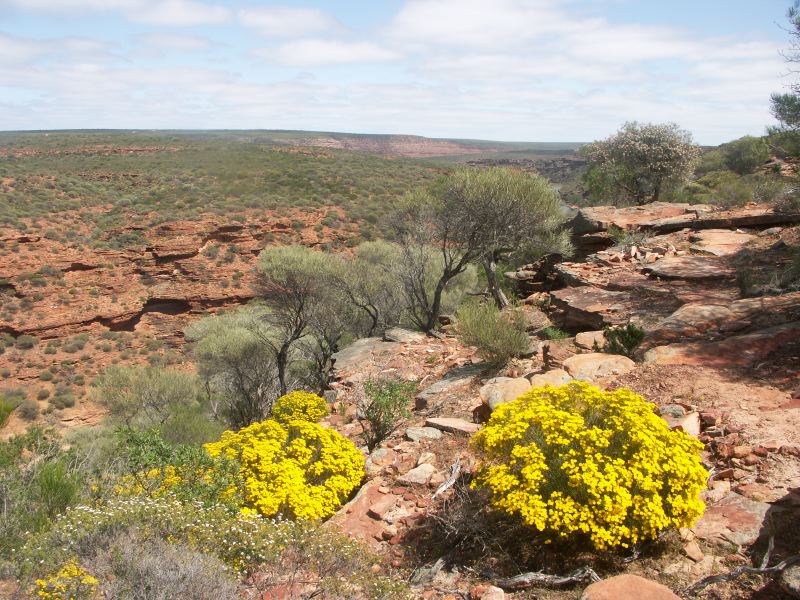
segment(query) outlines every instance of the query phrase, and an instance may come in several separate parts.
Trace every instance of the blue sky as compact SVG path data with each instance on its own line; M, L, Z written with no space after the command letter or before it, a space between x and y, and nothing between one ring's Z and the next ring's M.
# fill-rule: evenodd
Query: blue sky
M699 143L715 144L747 134L761 135L770 120L769 93L784 90L791 81L780 52L790 44L783 27L789 0L673 0L669 2L622 0L416 0L278 2L233 0L0 0L0 130L79 128L142 128L299 129L530 141L585 141L611 135L624 121L676 122L693 133Z

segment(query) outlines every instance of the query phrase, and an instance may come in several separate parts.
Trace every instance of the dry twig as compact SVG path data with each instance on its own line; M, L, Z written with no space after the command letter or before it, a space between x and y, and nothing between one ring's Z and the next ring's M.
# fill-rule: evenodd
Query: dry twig
M565 576L551 575L540 572L530 572L521 574L510 578L500 579L495 582L497 586L506 590L518 590L525 589L534 585L541 585L553 587L557 587L577 583L582 583L587 581L594 582L600 581L600 578L592 568L588 567L582 567Z

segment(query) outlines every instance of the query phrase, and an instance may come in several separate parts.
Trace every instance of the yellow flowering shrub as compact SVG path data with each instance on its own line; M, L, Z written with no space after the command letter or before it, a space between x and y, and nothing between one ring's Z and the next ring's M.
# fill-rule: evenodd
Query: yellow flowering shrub
M273 405L272 410L272 418L280 422L286 422L290 420L301 420L316 423L329 414L328 407L324 399L315 394L301 391L294 391L278 398Z
M73 559L68 562L55 573L35 581L37 597L43 600L80 600L92 598L95 594L98 584L98 580L87 572Z
M244 507L268 517L276 515L291 519L313 520L327 517L333 514L360 483L364 474L364 458L352 442L337 432L308 420L310 416L319 412L312 402L297 402L298 413L294 414L289 410L280 412L280 420L272 419L253 424L237 432L225 431L218 442L206 444L205 448L213 456L223 456L237 461L241 464L242 494Z
M668 526L688 527L703 513L705 506L698 496L706 484L707 473L698 458L703 445L683 431L671 431L666 422L655 413L653 404L628 389L607 392L587 383L574 382L557 388L549 386L533 388L512 402L499 405L486 426L473 437L472 444L482 458L473 486L489 490L492 505L505 513L518 516L541 532L563 537L586 535L597 549L631 545L654 537Z

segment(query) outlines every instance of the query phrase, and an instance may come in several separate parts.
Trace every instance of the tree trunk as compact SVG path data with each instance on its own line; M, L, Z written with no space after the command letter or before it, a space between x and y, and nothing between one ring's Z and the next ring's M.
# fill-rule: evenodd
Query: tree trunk
M654 188L654 192L652 197L651 202L655 202L659 200L660 194L660 185L658 185Z
M280 388L280 392L281 396L286 395L288 391L286 377L286 373L288 365L289 346L287 344L283 344L276 356L276 363Z
M487 281L488 290L499 310L503 310L509 306L509 301L501 288L497 279L496 269L497 265L495 256L485 258L483 265Z
M432 304L427 316L427 320L423 329L427 333L432 332L436 327L441 309L441 300L444 289L447 283L452 276L444 276L440 278L434 291Z

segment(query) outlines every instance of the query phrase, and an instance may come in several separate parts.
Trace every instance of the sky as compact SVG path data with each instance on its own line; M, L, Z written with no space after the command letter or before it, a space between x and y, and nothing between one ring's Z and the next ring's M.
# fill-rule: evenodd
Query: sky
M499 140L583 142L610 136L626 121L679 123L701 144L716 144L745 135L762 135L772 119L769 113L770 93L784 91L793 80L781 53L790 43L785 14L790 0L392 0L267 1L241 0L0 0L0 130L85 129L293 129Z

